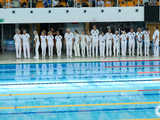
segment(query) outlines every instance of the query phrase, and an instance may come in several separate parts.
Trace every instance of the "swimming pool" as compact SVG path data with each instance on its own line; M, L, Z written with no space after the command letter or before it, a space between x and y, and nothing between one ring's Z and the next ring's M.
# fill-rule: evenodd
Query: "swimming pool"
M65 63L22 64L6 64L0 65L0 119L5 120L119 120L142 119L156 119L159 117L154 110L160 105L160 60L147 61L116 61L112 62L107 61L101 62Z

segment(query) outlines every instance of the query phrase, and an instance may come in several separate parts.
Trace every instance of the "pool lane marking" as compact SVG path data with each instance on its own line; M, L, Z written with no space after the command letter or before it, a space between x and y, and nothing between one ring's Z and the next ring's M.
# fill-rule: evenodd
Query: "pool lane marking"
M93 106L110 106L125 105L136 105L151 104L160 104L160 102L133 102L131 103L109 103L95 104L79 104L71 105L73 104L69 105L53 105L39 106L22 106L8 107L0 107L0 109L24 109L39 108L50 108L65 107L78 107Z
M114 92L132 92L147 91L160 91L160 89L147 89L145 90L119 90L105 91L88 91L74 92L61 92L47 93L26 93L12 94L0 94L0 96L15 96L30 95L49 95L64 94L75 94L90 93L106 93L111 92L109 93Z
M137 72L140 74L145 74L156 73L160 73L160 71L153 71L151 72Z
M117 60L113 61L115 60L111 61L101 61L104 62L130 62L143 61L160 61L160 59L154 59L152 60Z
M126 119L129 120L160 120L160 118L144 118L146 119L142 118L144 119Z
M114 80L105 81L107 80L103 81L82 81L68 82L52 82L38 83L21 83L13 84L15 83L11 84L13 83L5 84L7 83L3 84L4 83L0 84L0 86L5 86L20 85L46 85L61 84L71 84L86 83L107 83L111 82L109 83L123 82L140 82L155 81L160 81L160 79L155 79L149 80L145 79L147 80L144 79L142 80L120 80L112 81ZM90 85L93 86L97 86L97 85ZM102 86L103 85L99 85L98 86Z
M58 111L60 110L56 111L58 110L54 111L41 111L35 112L37 111L33 112L29 111L30 112L15 112L3 113L5 112L0 113L0 115L18 115L22 114L20 115L25 114L41 114L56 113L66 113L81 112L92 112L107 111L133 111L137 110L135 111L142 110L151 110L155 109L155 107L143 108L137 108L133 107L135 108L114 108L100 109L87 109L73 110L64 110Z
M113 68L126 67L159 67L160 65L132 65L134 66L130 65L132 66L105 66L105 68Z
M112 97L118 97L116 96L121 97L133 97L137 96L141 97L148 96L156 96L160 95L160 94L157 93L153 94L141 94L127 95L124 96L120 94L114 95L101 95L95 96L97 95L91 96L85 96L87 95L81 96L73 96L67 97L69 96L65 97L56 97L58 96L51 97L47 97L43 98L45 97L40 97L26 98L20 98L14 99L16 98L8 99L10 98L0 99L0 101L15 101L20 100L23 101L21 100L25 101L29 100L27 101L36 100L42 100L43 99L44 100L55 99L53 100L58 99L66 99L81 98L89 98L87 99L92 98L97 98L101 97L99 98L109 97L107 98Z

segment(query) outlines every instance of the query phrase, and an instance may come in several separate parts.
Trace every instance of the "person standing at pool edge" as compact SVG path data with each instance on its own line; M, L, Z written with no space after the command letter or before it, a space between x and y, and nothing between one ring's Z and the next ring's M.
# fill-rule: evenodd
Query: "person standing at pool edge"
M99 36L99 45L100 53L100 57L105 57L105 43L106 35L105 37L104 32L101 32Z
M21 58L21 41L22 43L21 38L20 30L18 29L17 28L16 33L14 36L15 45L16 51L16 58Z
M91 57L91 46L92 38L89 31L87 31L86 40L87 52L87 56L90 57Z
M23 30L22 38L23 44L23 48L24 58L28 58L26 57L30 58L30 43L29 38L30 40L30 36L27 32L26 34L26 30Z
M129 42L128 45L129 43L128 49L129 47L129 56L132 56L130 55L135 56L135 37L136 35L133 28L131 28L129 33L127 33L127 37L129 41Z
M95 52L96 49L96 58L98 55L98 41L99 31L96 27L96 25L94 25L92 31L91 29L92 43L92 55L94 58Z
M120 36L118 32L119 31L115 31L115 34L113 36L113 50L114 56L119 56L120 52Z
M53 49L54 43L54 39L53 35L51 31L49 31L48 34L47 38L48 48L48 53L49 57L53 57Z
M78 31L76 30L75 29L74 38L74 51L76 58L77 56L80 57L80 36Z
M106 56L112 56L112 48L113 34L111 33L111 29L109 27L108 30L106 34L105 33L106 39Z
M62 37L59 32L60 31L57 31L57 35L55 37L56 42L57 56L60 57L61 57L61 53L62 45Z
M145 56L149 56L149 52L150 44L150 32L148 28L143 32L144 38L144 46L145 47L144 50L145 48L144 53Z
M45 58L46 54L47 40L47 35L46 37L44 30L41 34L40 38L41 40L41 44L42 54L42 58Z
M154 48L154 56L159 56L159 34L158 25L157 27L156 25L155 30L153 34L153 38Z
M69 30L71 29L66 29L66 32L64 36L66 44L66 53L67 57L72 57L72 51L73 37L74 39L73 33Z
M35 49L35 57L34 58L38 59L39 57L39 48L40 44L39 37L37 31L32 32L34 33L34 37Z
M137 31L136 35L137 43L137 56L140 56L138 55L142 56L143 55L142 52L142 44L143 46L142 41L143 34L141 28L138 28Z
M123 30L121 36L120 35L121 47L121 52L122 56L126 56L127 50L126 52L127 48L127 36L125 30Z
M81 44L81 53L82 57L85 57L85 53L86 43L86 37L85 32L81 32L80 38Z

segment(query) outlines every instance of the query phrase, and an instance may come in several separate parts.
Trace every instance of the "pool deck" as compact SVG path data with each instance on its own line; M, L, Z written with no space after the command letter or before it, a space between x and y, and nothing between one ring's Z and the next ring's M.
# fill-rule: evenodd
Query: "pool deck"
M156 60L160 60L160 56L158 57L150 56L136 57L138 56L132 57L134 56L121 57L117 56L119 57L107 57L103 58L99 57L84 57L86 58L80 57L76 57L68 58L65 56L61 56L63 57L59 58L55 56L53 58L49 58L47 57L44 59L34 59L33 57L30 59L17 59L15 58L15 54L13 53L9 53L5 54L0 54L0 64L14 64L31 63L54 63L71 62L97 62L114 61L139 61L144 60L145 62L145 60L149 61Z

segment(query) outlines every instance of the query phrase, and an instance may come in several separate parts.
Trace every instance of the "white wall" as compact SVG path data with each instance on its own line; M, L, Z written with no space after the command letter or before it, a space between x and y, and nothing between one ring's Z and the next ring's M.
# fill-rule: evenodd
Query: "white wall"
M3 20L5 21L0 24L7 23L55 23L74 22L114 22L133 21L144 21L144 7L106 7L104 8L100 7L98 8L16 8L0 9L0 19L5 19ZM66 14L66 10L69 10L68 14L67 12ZM30 11L34 11L33 12L31 15ZM119 13L119 8L122 11L120 12ZM104 10L104 12L103 13L100 11ZM15 11L15 13L14 14L11 12ZM51 13L49 13L49 10L51 10ZM84 13L84 10L86 10L86 13ZM135 11L138 10L138 12Z

